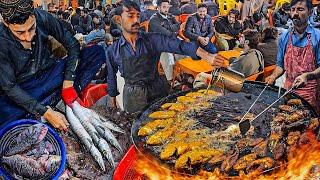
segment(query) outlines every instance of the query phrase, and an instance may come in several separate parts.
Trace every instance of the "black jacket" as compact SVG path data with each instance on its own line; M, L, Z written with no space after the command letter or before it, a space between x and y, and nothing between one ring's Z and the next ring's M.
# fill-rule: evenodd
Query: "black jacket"
M206 15L206 16L202 22L200 17L197 13L188 17L188 20L187 20L184 34L186 37L192 41L197 41L197 39L199 36L204 37L209 37L210 40L214 34L214 29L211 17L208 15Z
M177 36L178 32L180 28L180 25L175 18L175 17L170 14L168 14L167 18L165 18L158 12L152 16L149 22L149 32L160 32L158 33L164 34L168 36Z
M157 10L152 10L148 9L146 10L141 12L140 15L140 22L144 22L145 21L150 20L151 16L152 18L152 15L158 12Z
M78 42L67 29L66 30L61 22L48 13L42 10L35 9L34 11L36 19L36 35L32 42L32 50L25 49L19 41L14 36L10 30L4 25L0 23L0 40L1 44L0 53L0 90L1 90L0 94L5 94L12 100L19 105L23 107L30 113L43 115L46 110L44 106L39 103L27 93L19 87L19 83L23 82L30 79L52 67L56 62L56 60L52 58L51 53L48 47L48 35L50 35L59 41L68 51L68 58L65 69L65 80L74 80L74 76L80 53L80 46Z
M227 16L220 16L215 22L215 29L218 33L222 34L226 34L228 35L236 38L241 31L242 28L240 22L238 21L237 20L233 26L232 27L228 20Z

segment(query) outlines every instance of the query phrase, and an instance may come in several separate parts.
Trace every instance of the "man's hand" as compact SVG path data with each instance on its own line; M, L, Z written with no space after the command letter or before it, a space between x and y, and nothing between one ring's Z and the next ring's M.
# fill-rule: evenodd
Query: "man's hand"
M265 80L265 82L269 85L273 85L276 79L273 75L268 76Z
M196 52L198 56L202 58L204 60L205 60L211 65L219 67L227 67L229 63L229 61L225 58L224 58L221 56L216 54L212 54L205 51L203 48L199 47Z
M74 82L73 81L65 80L63 82L63 89L71 87L73 87Z
M110 106L114 108L117 108L117 104L116 97L110 97Z
M205 41L207 40L203 37L199 36L198 39L199 43L204 46L205 46L209 43Z
M210 39L211 38L207 37L205 39L204 37L206 45L208 45L209 41L210 43Z
M307 84L308 78L307 79L308 75L309 74L305 73L303 74L302 74L296 78L293 84L294 88L295 86L296 88L305 86Z
M68 127L67 126L68 124L66 119L64 115L59 112L55 111L53 111L50 107L45 113L43 116L53 127L58 129L62 131L68 131Z

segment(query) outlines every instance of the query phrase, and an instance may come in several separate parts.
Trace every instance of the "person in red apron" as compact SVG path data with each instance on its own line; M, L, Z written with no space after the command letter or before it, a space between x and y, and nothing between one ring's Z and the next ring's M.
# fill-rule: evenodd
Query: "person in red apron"
M309 102L318 113L320 112L320 105L319 101L320 89L319 90L320 81L313 78L315 73L319 72L319 47L320 31L312 27L308 24L308 20L312 12L312 5L311 0L293 0L291 3L291 15L294 25L293 29L289 29L289 31L283 34L279 40L279 49L278 53L277 66L274 72L270 76L265 79L268 84L273 84L275 80L285 72L286 74L285 89L290 89L293 85L297 88L293 91Z

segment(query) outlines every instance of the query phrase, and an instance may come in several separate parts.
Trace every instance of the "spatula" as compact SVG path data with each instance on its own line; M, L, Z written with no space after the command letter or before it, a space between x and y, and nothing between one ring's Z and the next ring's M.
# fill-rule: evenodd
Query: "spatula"
M242 135L244 136L248 131L251 127L251 123L269 109L281 99L289 93L294 89L294 86L292 87L288 90L281 96L277 99L271 104L266 108L259 114L253 119L251 120L247 119L239 122L239 128Z

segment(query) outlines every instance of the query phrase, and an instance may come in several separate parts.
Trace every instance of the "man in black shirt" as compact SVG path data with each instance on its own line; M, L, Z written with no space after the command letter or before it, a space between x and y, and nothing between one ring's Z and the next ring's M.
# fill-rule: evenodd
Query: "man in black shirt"
M221 41L225 41L228 43L224 45L227 47L220 48L223 50L232 50L236 45L236 41L238 38L239 33L240 33L242 28L240 23L238 20L238 19L240 15L239 11L235 9L231 9L228 14L227 16L220 16L215 22L215 27L216 35L218 38L219 43L217 44L225 44Z
M0 40L1 44L0 53L0 65L0 125L15 120L28 117L37 118L41 116L49 122L52 126L61 130L67 130L64 115L52 109L50 105L55 105L62 98L67 105L73 103L78 97L76 90L79 92L88 84L99 69L105 59L105 55L102 48L96 46L89 49L83 49L80 53L80 47L78 41L73 37L71 33L64 28L61 22L48 13L38 9L34 9L32 0L18 0L14 1L0 0L0 12L4 20L0 27ZM64 59L53 59L48 47L48 35L52 36L62 44L68 51L68 57Z

